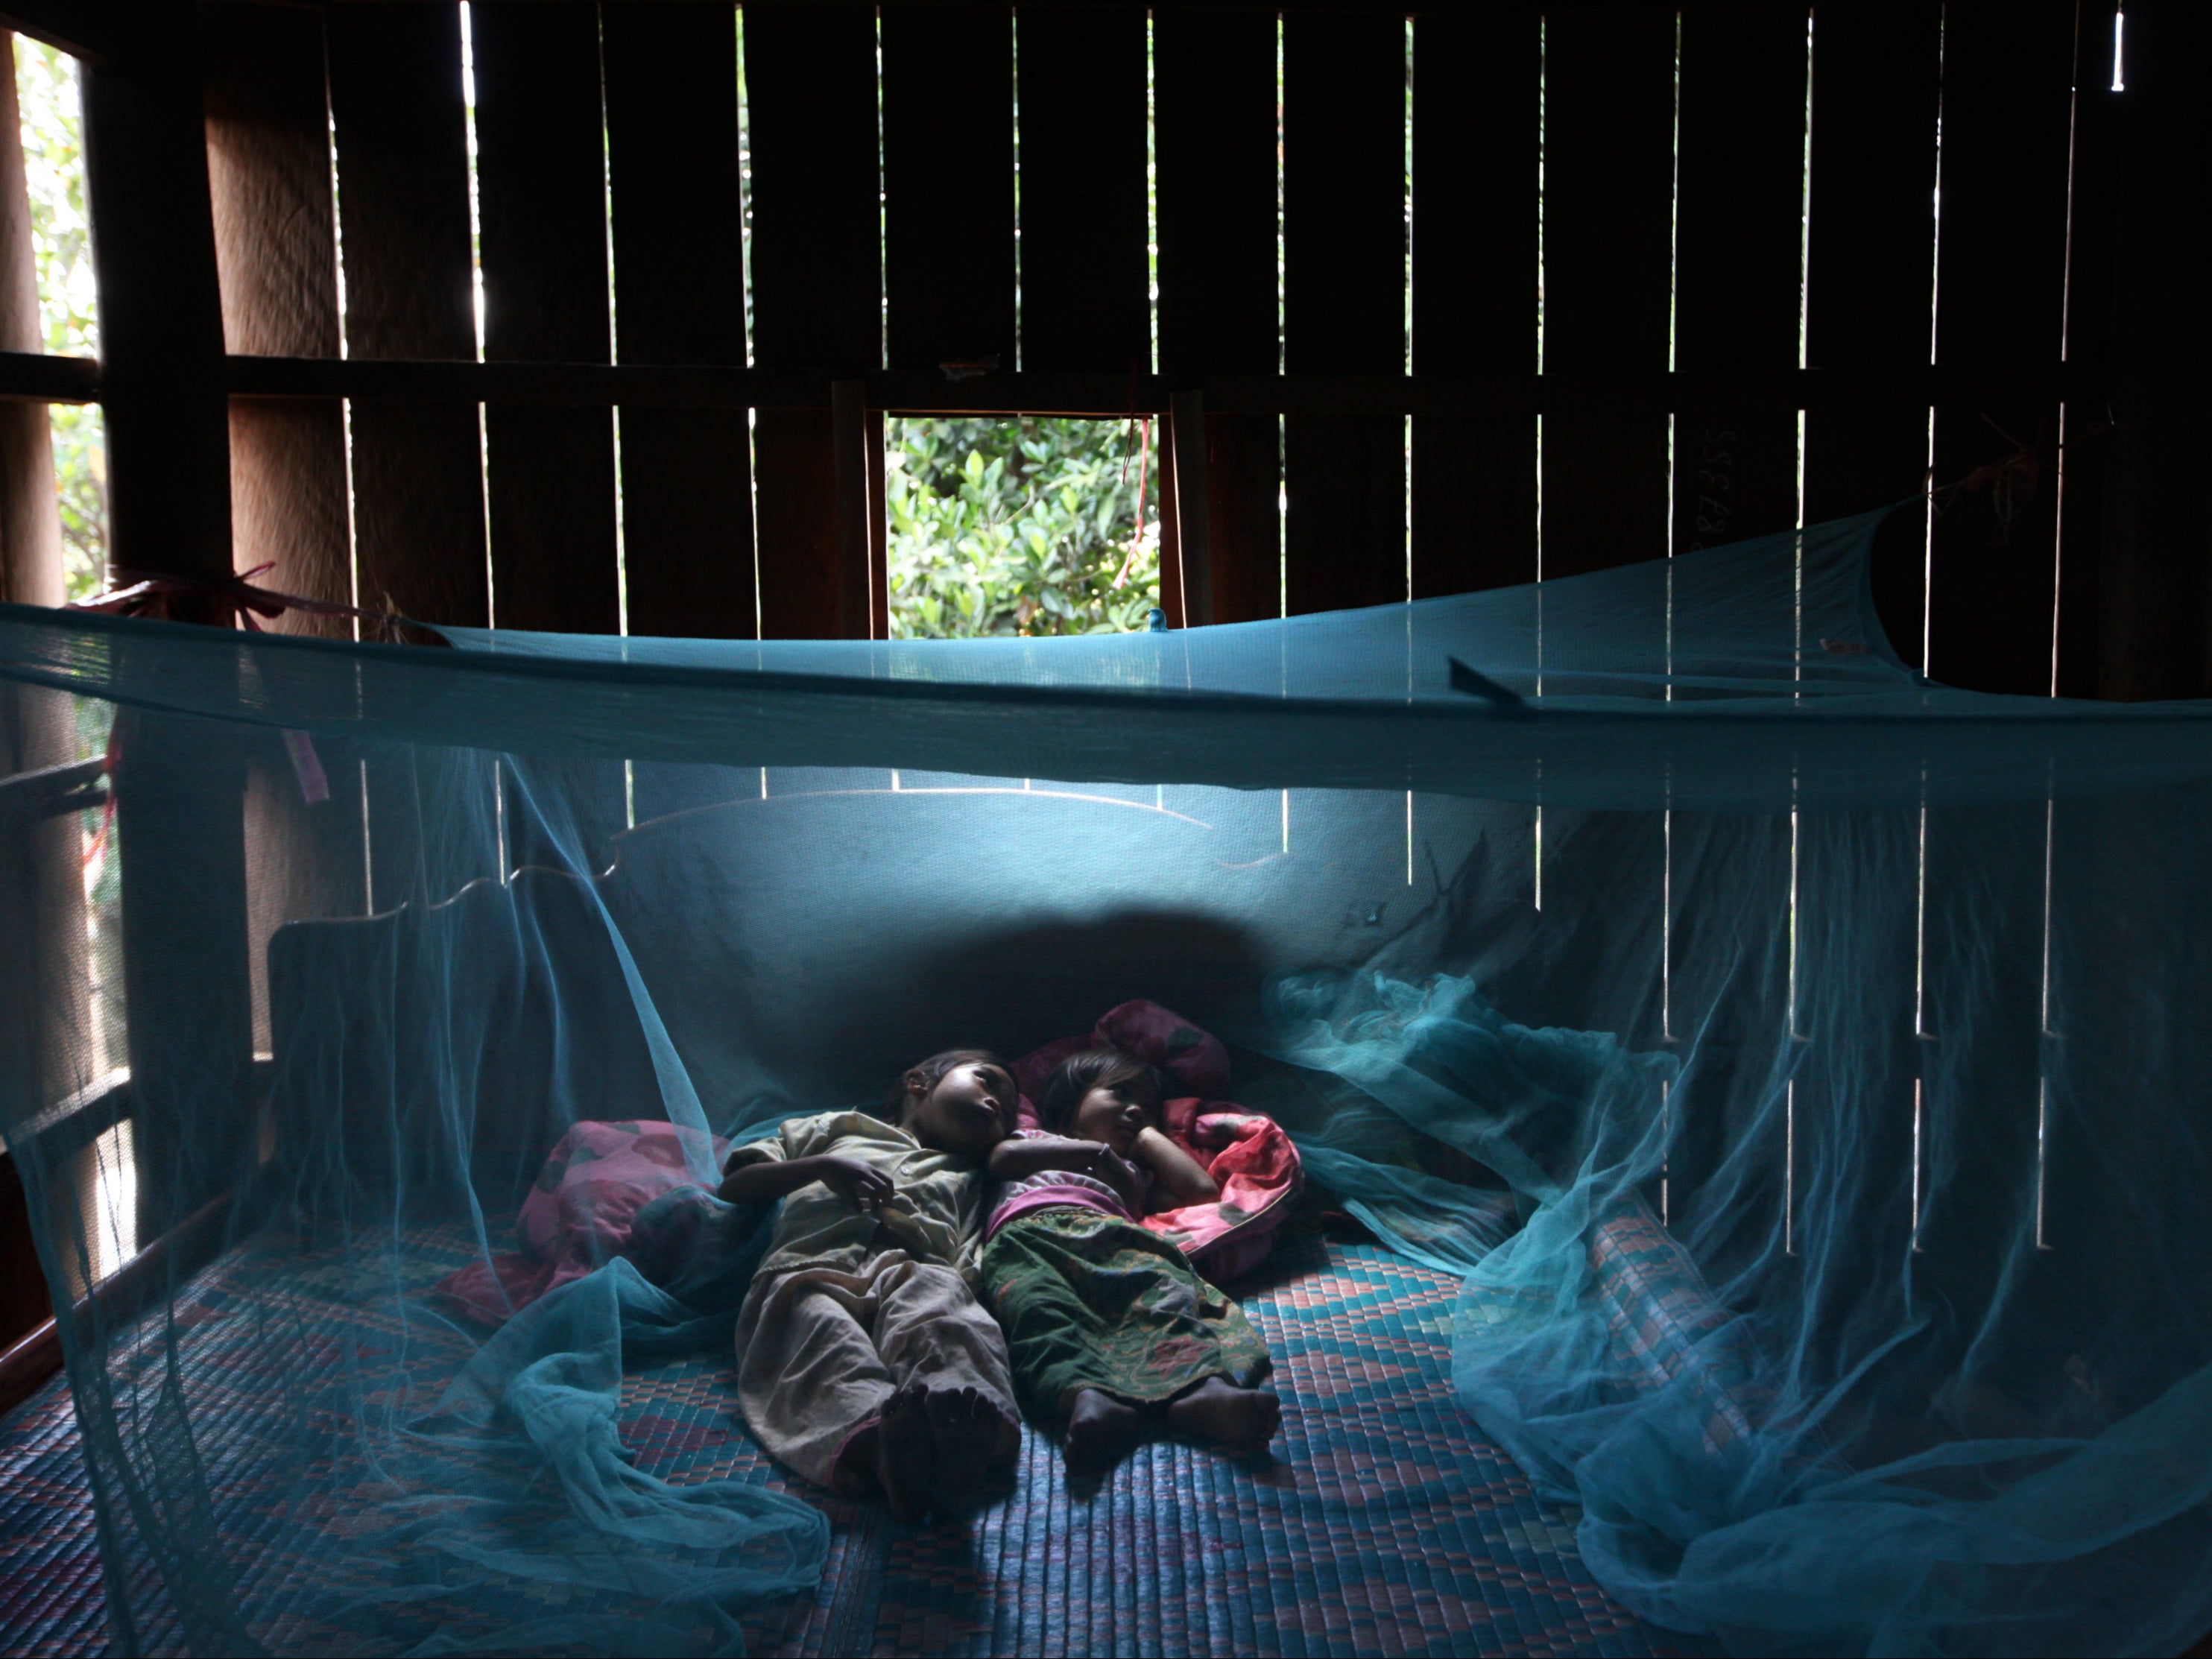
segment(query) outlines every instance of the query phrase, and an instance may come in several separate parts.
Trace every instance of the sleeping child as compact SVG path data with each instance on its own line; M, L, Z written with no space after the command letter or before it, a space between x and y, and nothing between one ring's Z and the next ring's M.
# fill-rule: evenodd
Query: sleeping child
M1009 1068L983 1050L957 1050L933 1056L904 1073L896 1096L897 1123L849 1110L787 1121L775 1137L738 1146L729 1154L719 1196L733 1204L784 1200L769 1247L743 1304L736 1333L740 1407L760 1443L792 1468L850 1498L882 1497L902 1521L969 1507L1012 1477L1019 1440L1003 1335L969 1289L982 1212L985 1161L1015 1122L1018 1097Z
M1016 1382L1026 1404L1042 1416L1066 1419L1064 1455L1071 1468L1109 1463L1140 1438L1164 1430L1239 1450L1264 1446L1281 1424L1278 1398L1255 1387L1271 1368L1267 1347L1236 1303L1203 1279L1174 1243L1137 1224L1158 1189L1169 1206L1218 1198L1212 1177L1159 1129L1161 1079L1145 1060L1103 1048L1072 1056L1054 1072L1039 1109L1040 1130L1018 1132L992 1152L989 1170L1002 1183L986 1232L981 1272L985 1297L1006 1334Z

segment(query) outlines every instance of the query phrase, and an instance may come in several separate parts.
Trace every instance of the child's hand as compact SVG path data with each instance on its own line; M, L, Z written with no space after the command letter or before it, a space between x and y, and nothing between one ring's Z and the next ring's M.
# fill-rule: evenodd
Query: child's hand
M812 1178L822 1182L847 1202L864 1212L879 1211L895 1194L895 1184L889 1176L865 1162L851 1158L831 1154L811 1159Z

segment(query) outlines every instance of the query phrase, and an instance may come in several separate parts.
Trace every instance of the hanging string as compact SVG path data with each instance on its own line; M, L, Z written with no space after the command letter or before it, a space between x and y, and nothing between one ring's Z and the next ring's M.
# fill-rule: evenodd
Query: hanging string
M1129 550L1111 586L1115 592L1123 587L1143 543L1149 457L1150 416L1146 414L1142 422L1142 445L1139 459L1139 475L1133 532ZM1122 479L1126 485L1126 449Z
M378 611L278 592L254 585L248 579L274 568L273 560L240 574L218 576L145 573L118 569L113 575L126 584L86 599L71 601L66 608L103 614L161 620L197 620L189 609L176 603L181 599L213 599L218 611L234 614L239 624L250 631L264 631L257 617L274 620L289 611L357 619L374 624L374 639L400 643L404 619L394 610Z

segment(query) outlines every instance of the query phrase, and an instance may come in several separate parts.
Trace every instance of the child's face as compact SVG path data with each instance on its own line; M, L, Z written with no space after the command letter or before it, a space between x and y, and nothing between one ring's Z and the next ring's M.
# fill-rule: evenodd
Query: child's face
M1079 1103L1069 1123L1073 1138L1112 1146L1116 1152L1127 1155L1141 1131L1152 1124L1153 1112L1141 1099L1115 1086L1093 1087Z
M953 1068L927 1094L910 1095L905 1125L924 1146L981 1160L1014 1130L1019 1097L1012 1076L998 1066L969 1062Z

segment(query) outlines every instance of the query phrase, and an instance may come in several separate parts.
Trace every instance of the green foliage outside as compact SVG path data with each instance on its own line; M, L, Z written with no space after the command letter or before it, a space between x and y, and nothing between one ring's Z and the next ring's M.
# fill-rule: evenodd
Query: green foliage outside
M1125 422L1065 418L908 417L887 420L886 493L891 637L1067 635L1142 630L1158 600L1158 453L1145 459L1141 437ZM1140 483L1145 495L1143 526L1137 522Z
M85 191L78 72L76 60L52 47L18 34L15 39L15 73L32 223L32 237L46 349L52 354L97 356L96 301ZM85 598L103 586L106 557L106 457L101 413L97 405L52 404L50 409L68 597Z

